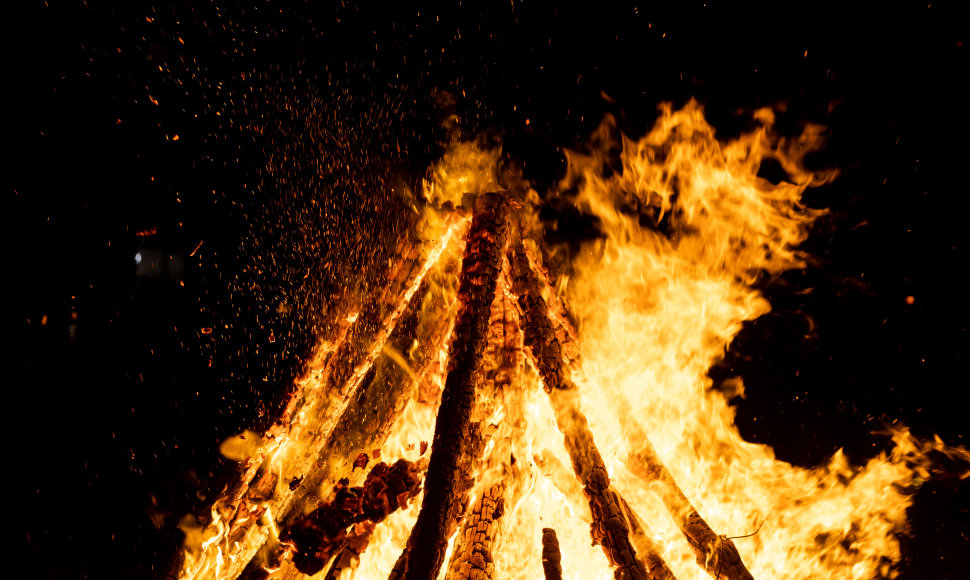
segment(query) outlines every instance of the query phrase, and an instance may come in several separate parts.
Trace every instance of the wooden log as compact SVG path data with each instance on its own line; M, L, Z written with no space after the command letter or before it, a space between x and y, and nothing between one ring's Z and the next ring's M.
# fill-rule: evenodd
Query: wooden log
M561 555L558 539L555 530L551 528L542 528L542 562L545 580L562 580Z
M592 515L590 511L588 502L571 467L565 466L550 450L546 449L533 457L533 461L539 469L540 473L550 480L553 484L563 495L579 519L588 524L592 524Z
M354 468L354 460L362 453L373 455L383 447L392 426L414 396L419 385L425 382L438 366L440 356L454 323L460 255L465 242L456 240L439 262L429 271L398 326L375 363L368 384L359 390L354 400L340 419L317 464L302 480L287 482L295 490L288 512L277 517L286 526L307 511L307 506L326 499L319 494L329 492L337 481L346 477L352 485L359 485L366 471ZM263 550L253 559L241 578L245 580L261 580L263 567L273 569L269 577L284 580L297 576L292 559L285 557L283 548L271 538L267 538ZM328 574L339 574L341 567L353 564L367 545L367 537L360 536L337 555Z
M631 534L631 540L637 551L637 555L643 562L651 578L655 580L675 580L675 576L666 563L662 556L662 546L652 539L648 533L649 530L625 499L617 494L617 499L624 511Z
M495 570L492 554L492 548L499 533L500 521L505 512L507 485L503 480L485 488L484 493L477 499L465 514L455 545L446 580L482 580L495 578Z
M343 321L332 338L321 342L307 372L288 396L280 417L264 434L258 453L241 464L235 483L216 499L211 516L203 528L202 536L206 541L198 552L187 556L184 551L176 557L180 578L208 578L217 572L222 577L237 577L271 534L267 526L256 525L269 510L272 514L286 513L293 491L286 485L278 485L281 480L285 482L303 478L316 462L338 419L346 409L368 370L397 323L428 270L437 262L448 243L466 224L466 217L450 213L445 218L440 237L424 240L409 237L400 244L385 276L386 283L376 299L365 303L357 312L341 317ZM299 443L283 462L277 455L288 441Z
M521 491L519 470L512 461L512 440L522 434L524 426L522 414L522 393L519 377L522 364L522 334L519 328L516 307L509 292L508 265L505 261L492 307L488 345L485 357L487 362L477 394L474 413L477 421L490 422L500 413L501 425L490 424L478 431L493 436L483 438L480 445L484 449L490 440L494 442L488 455L469 468L480 475L475 478L483 482L478 488L478 498L465 512L453 549L446 576L446 580L490 579L495 577L492 550L501 532L505 506L516 502Z
M744 564L738 551L731 539L715 533L694 507L673 478L657 454L650 442L639 428L631 425L630 430L631 440L641 441L639 447L630 454L629 466L632 472L649 484L659 483L661 499L693 550L697 563L716 579L735 580L754 580Z
M470 417L481 360L487 343L489 315L508 239L510 203L504 195L489 193L479 197L467 238L458 295L458 312L451 342L449 367L436 424L422 507L406 546L391 575L409 580L434 580L442 565L449 535L454 531L466 491L459 488L460 469L470 462L462 446L469 432Z
M581 483L589 503L593 521L591 533L594 542L600 544L614 569L616 579L646 580L647 572L643 563L636 558L636 552L630 541L629 532L622 509L611 492L609 475L589 429L587 419L581 411L579 392L570 379L563 360L561 344L549 317L547 306L542 294L542 285L531 268L521 240L516 240L510 248L508 255L513 274L513 289L518 298L523 324L526 354L539 373L555 414L557 426L564 436L564 443L571 460L574 472Z
M419 471L416 465L402 459L391 466L380 462L369 472L363 486L353 487L341 484L336 491L333 502L326 502L310 513L296 520L280 532L280 541L290 547L294 553L293 562L300 572L312 575L320 571L333 555L345 547L349 542L348 527L364 522L379 522L398 509L405 508L409 499L418 493L420 486Z
M387 284L378 300L366 303L348 331L347 338L340 343L329 358L320 376L303 388L324 392L323 396L311 399L298 411L309 420L294 424L290 437L301 441L306 448L296 460L289 462L300 466L300 478L314 465L340 418L352 400L364 377L381 351L426 274L440 258L451 239L461 228L462 223L457 221L447 227L449 232L431 249L411 245L405 250L409 259L390 275ZM310 461L300 461L304 457Z
M286 523L302 515L304 505L318 498L317 491L323 486L331 485L342 478L362 478L363 472L354 469L353 462L361 453L372 454L383 447L391 428L414 395L418 385L427 378L447 340L453 327L456 308L457 278L461 260L456 256L443 259L427 276L404 319L383 349L384 354L375 362L373 375L365 388L360 389L332 433L316 466L299 482L285 519Z
M689 501L658 456L649 440L636 423L624 413L618 412L630 440L644 442L639 449L630 454L629 466L634 473L649 483L660 483L662 491L660 495L668 511L691 546L699 565L714 577L729 580L745 580L753 578L745 566L736 547L730 539L714 532ZM533 267L532 271L536 274L536 294L547 297L551 331L562 342L575 342L577 335L573 319L565 303L552 286L543 267ZM544 257L540 247L532 248L522 245L525 258L521 266L539 263ZM577 366L579 362L579 349L566 344L560 348L567 366ZM664 563L659 573L662 577L669 572ZM550 330L542 329L547 335Z
M574 373L578 371L581 361L578 333L576 329L576 322L562 295L555 287L554 280L558 279L559 274L555 263L550 259L548 250L541 242L533 239L523 239L523 247L541 288L541 294L546 302L548 313L555 333L560 342L566 367Z
M643 563L648 573L648 577L654 580L674 580L674 576L662 556L662 547L648 536L649 530L624 498L616 490L611 490L618 505L622 508L630 533L631 542L636 550L637 556ZM534 461L541 471L556 486L583 521L590 523L592 518L585 498L578 486L573 473L548 451L543 451L541 456L535 456Z

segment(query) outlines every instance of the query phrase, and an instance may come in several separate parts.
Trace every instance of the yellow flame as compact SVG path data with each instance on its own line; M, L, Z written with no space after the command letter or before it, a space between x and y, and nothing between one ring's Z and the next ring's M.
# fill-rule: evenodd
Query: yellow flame
M479 144L471 142L459 142L450 147L445 153L441 161L434 166L429 177L423 184L423 192L426 199L434 205L449 203L455 206L462 205L463 196L470 194L476 195L501 189L498 182L497 164L501 150L483 148Z

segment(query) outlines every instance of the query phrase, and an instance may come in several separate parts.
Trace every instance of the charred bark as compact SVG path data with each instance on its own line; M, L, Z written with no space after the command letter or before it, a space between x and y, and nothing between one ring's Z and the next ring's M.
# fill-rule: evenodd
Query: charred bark
M487 424L480 432L493 434L482 439L482 449L492 439L495 443L489 454L473 466L481 483L478 498L465 512L448 567L447 580L484 579L496 577L492 554L496 540L501 533L505 506L515 502L520 491L515 463L512 459L512 442L523 430L519 378L522 361L522 334L519 328L516 307L508 292L508 265L505 261L492 309L488 346L486 352L487 367L478 390L474 414L479 422L491 421L500 407L503 411L501 425Z
M337 489L333 501L322 505L305 516L298 519L281 531L280 542L292 547L293 561L298 571L311 575L320 571L333 555L346 546L351 538L348 534L348 527L364 522L380 522L397 509L406 507L407 501L418 493L420 486L417 466L403 459L390 466L379 462L369 473L362 487L341 486Z
M467 490L460 483L464 444L470 427L470 415L475 398L475 388L488 336L489 313L494 298L508 237L509 202L503 195L486 194L478 198L476 211L467 238L458 296L459 306L451 343L449 369L436 422L422 508L404 551L399 559L391 576L415 580L434 580L442 565L449 535L454 531Z
M501 519L504 515L507 486L503 481L488 488L485 492L471 507L466 514L456 541L454 553L446 576L447 580L471 579L482 580L493 578L495 572L492 554L492 549L498 534Z
M643 563L651 580L674 580L674 576L662 556L662 547L649 537L647 529L629 504L618 492L611 490L617 503L621 507L629 529L631 542L635 549L637 556ZM535 457L536 464L540 467L543 474L550 479L576 511L581 519L589 524L592 519L584 496L576 484L575 477L552 453L544 451L541 457Z
M561 555L558 539L555 530L551 528L543 528L542 533L542 561L545 580L562 580Z
M571 460L574 472L581 483L589 503L593 521L591 531L593 541L601 545L615 571L616 579L647 580L645 565L637 559L635 550L630 541L629 532L622 509L611 492L609 476L588 426L588 421L580 409L579 392L568 376L564 361L560 339L556 336L542 292L542 285L531 268L523 245L517 241L508 253L512 269L514 291L517 296L522 316L527 354L539 373L555 414L557 426L564 436L564 443Z

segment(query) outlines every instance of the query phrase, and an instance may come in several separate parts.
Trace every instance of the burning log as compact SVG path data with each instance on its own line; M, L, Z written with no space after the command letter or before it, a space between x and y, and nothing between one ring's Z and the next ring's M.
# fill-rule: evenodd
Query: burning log
M559 275L555 263L549 257L546 247L539 241L529 237L530 244L523 243L522 246L541 288L541 294L546 302L547 311L556 335L560 342L566 367L576 371L580 361L579 339L575 321L572 314L566 305L564 297L555 289L553 281Z
M694 552L698 564L716 579L721 578L728 580L753 580L753 576L746 568L734 543L725 536L716 534L693 506L670 474L645 435L638 428L633 431L634 437L643 442L638 450L632 453L630 459L631 471L649 484L660 483L661 499L672 516Z
M317 465L301 479L286 482L294 491L287 514L280 514L279 520L287 525L305 514L308 505L321 499L318 494L323 486L329 491L338 480L347 477L352 485L359 485L365 473L362 469L359 474L354 463L365 453L377 458L391 428L415 394L417 388L438 365L438 358L454 323L455 297L460 258L451 250L429 271L398 326L383 349L384 354L375 363L368 384L359 390L336 426ZM286 549L271 538L266 538L264 557L259 554L252 560L242 577L254 580L260 577L264 566L274 569L273 578L295 578L297 574L292 561L285 556ZM354 564L369 542L369 533L355 536L335 558L328 574L339 574L339 570Z
M326 393L321 400L307 401L302 410L315 418L310 425L295 425L290 434L291 438L298 438L309 447L308 455L318 456L362 382L364 377L385 344L427 272L439 259L451 236L447 235L431 250L410 244L399 250L406 258L388 275L388 283L378 300L366 303L348 330L346 338L339 343L328 360L314 387ZM449 226L449 233L458 227L458 221Z
M542 528L542 561L545 580L562 580L561 555L558 538L554 529L550 528Z
M614 574L617 579L648 579L647 572L643 563L636 558L636 552L630 541L628 527L622 509L610 489L609 475L589 429L587 419L580 409L579 392L567 375L560 341L552 325L542 293L542 285L531 268L521 241L517 241L508 253L513 275L514 291L517 296L522 313L526 350L539 373L555 414L557 426L564 435L564 443L571 460L574 472L581 483L589 503L593 521L591 532L594 541L602 546L612 566L616 568Z
M647 569L649 577L653 580L676 580L662 556L662 547L651 539L646 528L632 508L618 492L611 490L614 495L616 503L621 506L630 532L630 538L638 557ZM542 455L534 458L535 462L563 495L584 522L591 522L591 515L585 498L576 485L574 475L553 455L547 451L543 451Z
M338 486L333 501L322 505L310 513L298 519L281 531L280 541L291 546L294 552L293 561L298 571L311 575L319 572L335 553L344 547L349 538L347 529L353 525L368 521L378 523L399 508L405 508L409 499L417 495L420 485L417 466L403 459L390 466L381 462L371 469L362 487Z
M324 578L324 580L337 580L341 577L343 570L352 568L359 559L361 555L369 544L371 535L374 529L374 523L365 524L358 529L357 525L353 530L354 534L349 534L340 552L334 557L330 568Z
M454 322L455 305L454 292L435 291L437 286L450 284L456 277L459 266L457 259L449 259L447 265L443 259L436 269L429 273L399 328L384 347L385 354L374 364L375 372L367 386L359 390L353 402L341 418L325 446L327 457L321 459L316 468L299 481L289 509L288 521L300 516L306 503L314 497L314 492L327 482L350 476L353 481L353 462L359 455L381 449L386 440L391 427L414 395L419 384L426 379L450 333ZM408 347L415 342L418 346L413 350Z
M639 450L631 454L630 466L633 472L649 483L660 482L662 490L661 496L665 506L690 544L699 565L715 578L730 580L753 580L733 542L725 536L720 536L714 532L689 501L660 459L646 436L632 420L621 412L619 416L632 440L645 442ZM514 248L515 269L518 283L539 298L531 301L541 305L549 319L533 327L536 339L559 343L568 339L575 339L576 335L568 310L552 287L548 279L538 274L531 268L530 257L523 244L517 244ZM646 565L659 578L673 577L657 550L645 542L653 543L645 533L635 534L640 536L638 552L646 558ZM578 357L578 352L571 352L568 357L562 344L549 348L550 353L563 352L561 361L574 362ZM632 517L628 517L629 527L634 528L640 525L624 499L618 498ZM554 302L549 308L541 298L544 292ZM556 367L550 359L543 361L549 367ZM563 399L576 398L573 394ZM530 334L527 326L527 341ZM559 370L560 376L566 372Z
M653 580L675 580L675 577L662 556L662 547L649 536L645 525L627 502L617 494L617 500L621 505L627 518L627 522L631 532L631 540L637 551L638 555L645 565Z
M504 516L507 487L503 481L488 488L467 512L456 542L453 556L446 576L446 580L471 579L480 580L493 578L495 570L492 555L492 547L499 530L499 520Z
M533 457L534 462L544 476L548 478L563 495L578 517L587 524L592 524L592 517L587 499L579 486L573 471L565 465L548 450L543 450L541 454Z
M392 332L426 274L437 261L452 238L466 220L455 213L446 217L441 238L425 241L410 238L402 241L385 276L386 286L376 301L366 303L358 313L347 316L333 340L324 342L310 366L312 370L289 395L281 416L265 434L259 452L242 464L237 480L214 504L211 518L206 524L201 535L206 539L196 555L189 550L181 552L172 566L181 570L176 576L186 578L210 577L218 569L220 576L237 577L270 535L268 526L254 525L270 510L277 514L287 513L293 493L288 485L279 485L281 479L287 483L301 480L317 461L339 417L344 413L371 365ZM283 462L282 469L268 468L287 441L300 441L293 455Z
M492 310L489 339L486 355L490 367L485 372L478 391L475 412L482 421L492 421L497 411L502 411L501 424L493 438L495 444L488 456L483 458L475 468L482 475L475 479L489 481L479 492L479 497L465 513L454 547L446 578L450 580L471 579L482 580L494 577L492 550L500 533L506 505L515 503L522 491L512 453L512 440L522 432L524 426L519 375L522 364L522 337L514 301L507 291L510 286L508 264L505 261Z
M456 513L462 506L467 489L459 484L460 470L469 463L465 441L469 433L470 418L481 361L487 344L489 316L508 239L510 202L503 196L498 194L485 194L477 199L477 208L467 238L458 296L458 312L451 343L449 367L436 424L422 507L405 549L394 568L391 578L434 580L442 565L448 538L457 525Z

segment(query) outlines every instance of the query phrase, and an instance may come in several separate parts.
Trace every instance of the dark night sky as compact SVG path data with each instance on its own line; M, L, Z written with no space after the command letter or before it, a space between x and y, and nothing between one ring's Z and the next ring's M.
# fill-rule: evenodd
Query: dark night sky
M366 294L371 281L358 273L382 257L383 242L403 227L389 189L417 181L440 150L440 95L453 94L463 132L496 131L539 188L552 184L565 168L561 149L580 145L607 112L615 115L622 130L639 136L652 124L658 102L698 99L722 137L742 132L756 107L783 106L778 130L794 132L806 120L830 127L828 146L812 162L842 170L837 183L811 193L811 204L833 208L804 247L816 257L807 270L764 282L775 312L746 327L712 377L744 375L749 397L739 403L738 422L746 438L775 445L780 457L801 465L816 465L841 446L858 463L886 445L874 432L898 419L920 434L963 445L969 435L964 398L968 316L962 275L966 262L967 61L967 27L955 3L864 4L853 10L818 2L736 7L724 2L594 3L566 9L530 2L499 2L485 12L473 6L375 2L364 8L320 2L145 2L28 2L3 14L4 219L13 266L5 277L12 296L6 353L15 370L6 381L12 512L6 522L14 541L6 567L15 578L149 578L162 568L180 540L173 524L219 484L218 441L245 428L264 425L317 335L327 327L326 304L335 293ZM914 538L904 539L904 578L965 578L963 549L970 534L970 488L945 476L921 486L913 513ZM564 224L565 231L581 235L582 224Z

